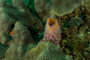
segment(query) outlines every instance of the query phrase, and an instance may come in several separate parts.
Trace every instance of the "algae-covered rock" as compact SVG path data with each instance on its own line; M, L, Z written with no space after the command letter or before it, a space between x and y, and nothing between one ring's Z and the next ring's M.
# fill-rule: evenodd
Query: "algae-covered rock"
M9 35L5 33L1 32L0 33L0 42L5 45L8 45L10 40Z
M45 18L45 16L50 16L51 14L55 14L59 16L62 16L66 14L70 13L76 8L82 4L83 0L35 0L35 3L34 3L36 11L39 15L41 18Z
M12 0L12 3L14 7L21 8L26 8L26 7L23 0Z
M32 22L32 20L34 20L34 18L31 16L31 14L30 14L29 10L26 7L23 0L0 0L0 37L1 39L0 40L1 43L3 43L5 45L4 42L6 42L10 40L9 36L12 29L13 29L15 24L17 21L20 21L21 23L24 24L25 26L27 26L27 27L31 27L32 24L31 22ZM3 42L3 41L5 41ZM6 43L6 44L8 44ZM7 36L6 35L7 35ZM7 37L7 38L6 38Z
M28 45L28 44L33 42L33 41L27 29L27 27L25 27L22 23L18 22L16 22L14 30L13 40L12 40L9 48L6 52L4 60L22 60L25 53L27 49L25 49L26 45Z
M72 56L68 55L65 56L66 60L73 60Z
M85 0L85 1L90 3L90 0Z
M5 46L0 43L0 58L3 58L7 49L8 49L8 46Z
M49 42L40 42L35 48L32 48L29 52L28 50L26 54L25 55L25 60L61 60L65 59L65 55L64 54L58 46L56 46L53 44Z
M18 41L19 40L22 44L22 42L25 43L32 43L33 41L32 37L31 37L30 33L27 28L27 27L22 24L23 23L18 22L17 21L15 25L13 38L17 43Z
M11 17L10 17L8 13L5 13L7 12L2 10L6 10L4 8L0 8L0 13L1 11L0 16L0 32L9 33L11 25L15 23L15 20Z

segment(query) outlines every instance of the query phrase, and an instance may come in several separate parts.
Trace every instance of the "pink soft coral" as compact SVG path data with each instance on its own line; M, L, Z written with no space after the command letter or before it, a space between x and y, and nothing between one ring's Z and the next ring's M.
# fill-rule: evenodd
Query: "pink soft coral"
M47 19L47 24L46 22L45 30L44 39L49 41L50 42L51 42L56 45L58 45L61 39L60 28L60 27L56 19L52 18L48 18L50 19Z

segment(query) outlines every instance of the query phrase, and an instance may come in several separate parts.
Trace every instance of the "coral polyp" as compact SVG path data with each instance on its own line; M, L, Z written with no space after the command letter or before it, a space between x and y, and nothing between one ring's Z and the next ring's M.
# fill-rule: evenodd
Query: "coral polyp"
M61 39L60 31L60 27L56 19L52 18L48 18L50 19L47 19L47 24L46 22L45 30L44 39L49 41L50 42L51 42L56 45L58 45Z

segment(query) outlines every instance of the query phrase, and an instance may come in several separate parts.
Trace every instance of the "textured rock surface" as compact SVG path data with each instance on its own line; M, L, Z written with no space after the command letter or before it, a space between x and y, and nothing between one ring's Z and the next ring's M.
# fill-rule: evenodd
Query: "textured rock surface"
M90 0L85 0L85 1L90 3Z
M53 44L49 42L41 42L37 45L38 46L34 48L29 51L28 50L25 56L25 60L61 60L65 59L65 55L64 54L58 46L56 46Z
M25 26L29 27L33 24L31 23L30 23L33 19L33 18L30 14L23 1L24 0L12 0L12 2L11 4L10 2L11 0L0 0L0 42L4 44L5 46L5 43L9 40L11 39L8 37L10 33L10 32L14 27L15 22L19 21L23 23Z
M8 46L5 46L0 43L0 58L3 58L5 53L8 48Z
M16 42L20 41L22 44L22 42L25 43L32 43L33 41L29 31L28 30L26 26L25 26L20 22L16 22L14 30L13 40L17 41Z
M80 6L74 6L74 4L78 3L78 5L81 0L49 0L35 0L40 2L39 7L38 5L39 13L36 8L36 10L40 17L43 18L49 18L52 13L55 14L56 20L57 18L59 22L62 30L61 32L62 34L62 41L60 43L60 48L51 43L47 42L41 42L36 46L37 45L33 44L32 45L33 41L31 37L30 32L33 32L29 28L32 24L30 23L33 23L32 20L34 20L34 23L32 27L36 29L31 29L36 33L32 33L32 34L37 40L41 40L37 38L40 35L42 36L38 38L42 38L42 37L44 33L42 35L41 34L44 30L44 27L42 25L43 22L41 23L42 20L41 19L39 23L39 20L36 18L32 18L32 15L31 17L30 13L34 16L35 15L31 12L35 12L36 11L32 11L31 10L29 14L29 12L27 8L25 6L23 0L0 0L0 44L3 44L1 45L0 46L0 60L4 59L2 60L72 60L72 58L78 60L89 60L90 58L90 45L89 47L90 41L90 22L90 6L89 2L85 7L84 4L71 13L61 17L58 17L62 14L65 14L70 12L70 11L74 9L68 10L73 7L74 8ZM14 31L14 35L11 36L10 33L13 29ZM9 49L7 45L7 43L9 45ZM11 2L9 4L9 1L13 1ZM62 52L61 49L62 49L64 51ZM64 52L66 55L63 54L63 52ZM63 8L60 7L61 5ZM68 1L67 5L66 3ZM65 10L62 9L66 8L65 9ZM90 1L90 0L86 0L89 1ZM73 4L71 4L72 2ZM32 6L31 4L30 6ZM69 8L67 8L68 6ZM69 3L69 6L68 4ZM60 6L59 5L60 3ZM59 11L61 12L58 12ZM66 12L63 12L64 11ZM59 16L56 16L57 15ZM35 31L36 30L38 31ZM34 35L35 34L37 35Z
M10 46L5 55L5 59L3 60L22 60L25 53L27 49L25 49L26 45L28 45L28 43L32 43L33 42L31 37L27 29L22 23L18 22L16 22L14 30L15 31L13 36L13 40L11 42Z
M2 32L0 32L0 42L5 45L9 44L10 38L11 37L7 34Z
M72 56L68 55L66 55L65 58L67 60L73 60Z
M40 17L44 19L45 18L48 16L52 15L50 14L55 14L59 16L62 16L66 14L70 13L77 7L81 5L83 0L35 0L35 4L34 2L35 8Z
M13 39L18 42L18 40L24 43L30 43L28 42L32 43L32 41L33 41L29 31L28 30L26 26L25 26L20 22L16 22L15 26L14 31Z

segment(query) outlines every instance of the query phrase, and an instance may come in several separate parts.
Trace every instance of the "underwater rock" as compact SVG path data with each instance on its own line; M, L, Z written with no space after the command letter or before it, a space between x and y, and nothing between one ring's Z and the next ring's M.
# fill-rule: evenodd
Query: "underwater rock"
M89 53L87 51L83 51L83 55L86 59L87 58Z
M31 26L33 24L31 23L34 19L25 5L24 1L22 0L12 0L12 4L15 9L16 7L17 13L13 14L15 18L16 16L17 18L16 19L20 21L25 25L27 26ZM23 17L23 18L22 19L22 17Z
M59 24L57 20L53 18L48 18L47 21L45 28L44 40L46 40L56 45L59 45L60 39L61 41L61 36L60 31L61 33Z
M68 55L65 55L66 60L73 60L72 56Z
M16 41L16 42L21 42L21 45L23 43L27 44L28 43L33 43L34 42L31 36L29 31L28 30L26 26L25 26L20 22L16 22L15 25L14 32L14 36L13 34L12 39ZM19 40L20 41L18 41L18 40Z
M90 3L90 0L85 0L85 1Z
M26 8L28 7L26 7L24 1L22 0L12 0L12 4L15 9L16 7L17 13L16 13L12 15L16 15L14 17L18 20L20 21L25 25L31 27L31 25L34 24L30 22L34 22L32 21L36 19L31 15L32 14L28 11L30 10ZM16 18L16 17L17 17L18 18ZM23 17L23 18L22 19L22 17Z
M15 7L23 9L26 9L26 7L23 0L12 0L12 5Z
M9 45L9 41L10 41L9 35L4 33L0 33L0 42L5 45Z
M62 16L69 13L73 12L73 10L82 4L83 0L35 0L35 3L34 3L36 11L40 17L44 19L45 18L48 16L50 16L52 14L59 15L57 16ZM63 7L63 8L62 9L62 7Z
M27 27L25 27L22 23L18 22L16 22L14 30L14 34L12 39L13 39L10 44L10 46L8 50L6 51L4 60L23 60L23 57L27 49L25 49L25 46L33 42L33 41L30 35L28 29L27 31Z
M3 32L8 34L10 30L11 25L15 23L15 21L11 16L10 18L9 14L4 11L5 9L4 8L0 8L0 13L1 11L0 18L0 32Z
M3 58L7 49L8 49L8 46L5 46L0 43L0 58Z
M55 46L55 45L49 42L40 42L36 47L31 49L31 50L26 53L25 60L61 60L65 59L65 56L63 52L62 52L60 47L59 46Z
M90 2L86 4L85 7L86 8L85 15L89 20L90 18Z
M90 60L90 53L89 53L86 60Z
M11 30L14 28L14 25L18 21L25 25L25 26L30 27L32 26L32 23L31 22L35 19L32 17L32 15L30 14L29 10L26 7L24 3L23 0L12 0L12 3L10 3L11 0L0 0L0 37L6 37L3 35L2 34L10 35ZM1 38L0 41L2 43L3 40ZM7 42L9 40L5 38ZM1 34L1 33L3 33ZM2 36L1 35L2 35ZM8 37L9 38L9 37Z

